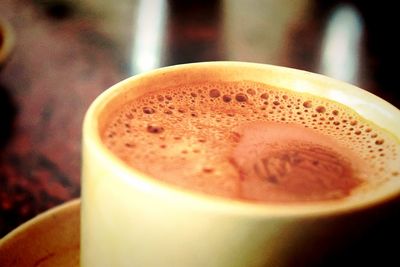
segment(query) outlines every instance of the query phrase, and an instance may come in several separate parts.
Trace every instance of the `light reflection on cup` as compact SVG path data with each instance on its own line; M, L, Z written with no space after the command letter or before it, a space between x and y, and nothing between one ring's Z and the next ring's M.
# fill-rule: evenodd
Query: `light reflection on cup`
M0 19L0 67L3 65L11 53L12 50L14 46L15 38L14 33L10 24L5 19L1 18Z

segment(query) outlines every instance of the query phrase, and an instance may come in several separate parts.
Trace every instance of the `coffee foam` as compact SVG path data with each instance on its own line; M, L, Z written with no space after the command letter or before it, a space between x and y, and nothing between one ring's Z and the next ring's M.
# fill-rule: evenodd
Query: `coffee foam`
M235 82L204 83L183 85L144 95L124 105L112 115L102 135L105 145L129 165L156 178L178 186L208 194L248 200L272 202L284 202L338 199L349 195L353 192L376 186L400 174L399 156L400 144L393 136L361 117L352 110L336 102L251 81Z

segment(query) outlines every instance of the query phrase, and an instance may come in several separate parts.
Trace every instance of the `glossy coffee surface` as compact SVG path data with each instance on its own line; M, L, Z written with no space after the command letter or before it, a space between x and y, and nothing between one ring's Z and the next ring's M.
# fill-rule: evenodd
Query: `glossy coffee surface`
M103 141L114 153L132 167L160 180L194 191L248 201L267 202L300 202L339 199L349 196L358 188L367 188L399 175L398 157L400 144L389 134L361 117L352 110L338 103L303 93L296 93L289 90L251 81L229 82L209 82L205 81L194 84L182 84L144 95L120 107L110 118L102 135Z

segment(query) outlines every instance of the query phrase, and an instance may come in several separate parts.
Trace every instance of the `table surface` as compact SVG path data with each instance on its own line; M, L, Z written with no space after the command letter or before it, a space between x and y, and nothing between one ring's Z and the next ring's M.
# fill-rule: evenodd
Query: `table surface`
M399 61L399 42L394 33L397 24L394 4L368 3L370 1L309 1L305 0L257 1L226 0L222 1L162 1L50 0L0 0L0 17L7 20L13 27L16 41L12 55L0 70L0 237L19 225L46 209L80 196L80 146L82 118L92 100L109 86L131 75L162 66L201 61L230 60L260 62L297 68L323 74L352 83L381 97L400 108L400 91L398 86L396 65ZM376 242L384 245L353 250L351 254L366 259L367 263L381 262L383 258L397 259L390 253L395 251L393 247L385 245L390 240L397 244L400 239L400 231L395 225L400 225L399 215L395 212L381 220L371 234ZM356 247L363 243L363 239L356 241L348 241Z

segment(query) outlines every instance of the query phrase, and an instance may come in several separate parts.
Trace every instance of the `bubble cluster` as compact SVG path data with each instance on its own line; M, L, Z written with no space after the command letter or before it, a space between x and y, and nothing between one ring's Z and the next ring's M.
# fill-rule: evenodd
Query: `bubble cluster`
M132 166L155 177L173 184L205 193L243 199L243 187L240 172L232 161L231 153L241 141L240 135L233 130L249 122L278 123L284 125L296 125L335 140L339 146L349 148L364 164L364 168L355 169L356 176L369 184L379 184L400 174L400 144L392 135L359 116L356 112L338 103L304 93L299 93L254 82L241 82L207 83L184 85L146 94L119 108L108 122L105 130L102 134L103 141L115 154Z

